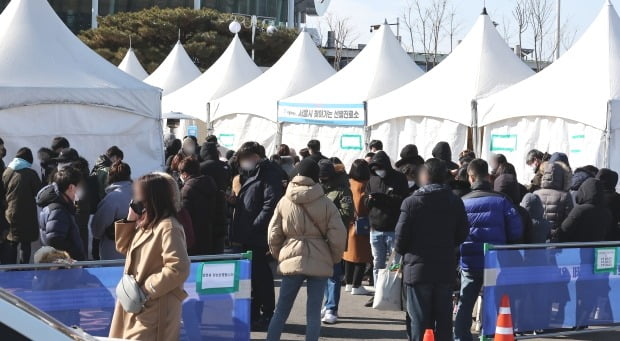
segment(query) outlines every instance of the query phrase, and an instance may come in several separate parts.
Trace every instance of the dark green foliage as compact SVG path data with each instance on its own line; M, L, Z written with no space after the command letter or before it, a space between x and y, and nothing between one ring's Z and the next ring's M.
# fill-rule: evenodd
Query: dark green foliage
M164 59L177 41L180 29L181 41L190 56L198 67L203 71L213 64L226 48L233 37L228 28L229 24L233 19L230 14L224 14L212 9L195 10L184 8L162 9L156 7L136 12L125 12L99 18L99 25L97 29L84 31L78 36L82 41L113 64L118 65L126 53L129 46L129 39L131 35L132 45L140 61L149 73L153 72ZM297 31L281 28L271 36L257 29L256 36L256 53L255 60L258 66L272 66L289 47L297 35ZM251 48L251 29L244 27L240 33L240 37L249 54Z

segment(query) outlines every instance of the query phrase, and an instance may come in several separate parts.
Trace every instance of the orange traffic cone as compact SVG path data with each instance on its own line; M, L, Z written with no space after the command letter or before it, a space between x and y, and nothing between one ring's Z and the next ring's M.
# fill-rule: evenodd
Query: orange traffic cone
M498 315L496 328L494 341L515 341L514 334L511 314L510 305L510 301L508 295L503 295L500 306Z
M434 332L432 329L426 329L423 339L423 341L435 341Z

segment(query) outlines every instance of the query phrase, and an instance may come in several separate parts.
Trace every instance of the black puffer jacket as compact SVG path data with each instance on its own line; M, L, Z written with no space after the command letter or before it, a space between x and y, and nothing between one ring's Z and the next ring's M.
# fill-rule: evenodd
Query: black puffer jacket
M277 166L268 160L262 160L256 168L248 174L241 174L241 177L246 179L242 184L236 202L231 229L231 234L230 238L232 242L238 243L246 246L267 249L267 228L276 206L283 194L283 189L281 176L282 172Z
M435 147L433 148L432 153L433 157L441 160L445 162L448 170L454 170L460 168L457 164L451 161L452 159L452 153L450 145L446 142L441 142L437 143Z
M604 203L603 187L599 180L591 178L585 181L580 187L576 195L576 201L577 205L570 213L561 226L558 236L560 242L587 242L604 241L608 235L612 220L611 213Z
M397 223L401 205L404 198L409 194L408 183L405 175L393 169L388 155L384 151L380 151L375 154L370 165L373 174L367 184L366 191L365 201L369 211L369 218L371 227L378 231L389 232L394 231ZM376 166L386 170L386 176L382 178L373 173Z
M448 186L433 184L421 188L403 202L400 215L396 229L396 251L404 256L404 282L409 285L421 283L433 284L437 283L446 284L453 284L456 278L454 271L456 267L455 249L464 242L469 232L469 224L466 212L462 200L453 194Z
M612 214L613 220L610 228L609 235L607 239L611 241L616 241L620 240L620 194L616 193L616 188L618 181L618 173L606 168L604 168L599 170L596 178L600 180L603 187L604 202Z
M195 245L189 249L189 255L204 255L213 254L219 251L215 247L214 243L217 238L221 237L221 233L217 233L215 227L220 226L225 218L225 211L217 206L217 197L219 192L214 181L211 177L204 175L196 177L191 177L185 182L181 191L182 205L188 212L191 218L194 231L195 241Z

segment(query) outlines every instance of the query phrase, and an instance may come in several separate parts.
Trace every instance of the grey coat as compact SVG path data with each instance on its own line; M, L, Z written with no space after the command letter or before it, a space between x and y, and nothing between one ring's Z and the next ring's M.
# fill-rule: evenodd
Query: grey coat
M99 204L96 212L92 220L91 227L93 237L101 240L100 245L100 255L101 259L122 259L125 257L116 251L115 241L107 237L105 233L106 228L110 227L114 228L114 222L126 218L128 214L128 207L133 195L132 184L130 181L123 181L112 184L106 188L106 194L103 199Z
M562 163L546 163L544 171L541 186L542 188L533 193L540 198L544 209L543 217L551 223L551 242L557 242L557 230L573 208L573 201L571 195L566 189L566 185L567 178L566 173L569 172Z

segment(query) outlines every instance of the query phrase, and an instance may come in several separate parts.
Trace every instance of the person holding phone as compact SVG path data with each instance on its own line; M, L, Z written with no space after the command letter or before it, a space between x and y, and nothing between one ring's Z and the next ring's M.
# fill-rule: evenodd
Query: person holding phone
M164 176L154 173L142 176L133 185L133 196L127 219L115 223L115 238L117 251L126 255L124 272L133 276L147 298L141 311L137 313L126 312L117 300L109 337L132 340L179 340L182 303L187 295L182 286L189 274L190 261L187 253L184 230L177 218L178 196L173 193L168 181Z

